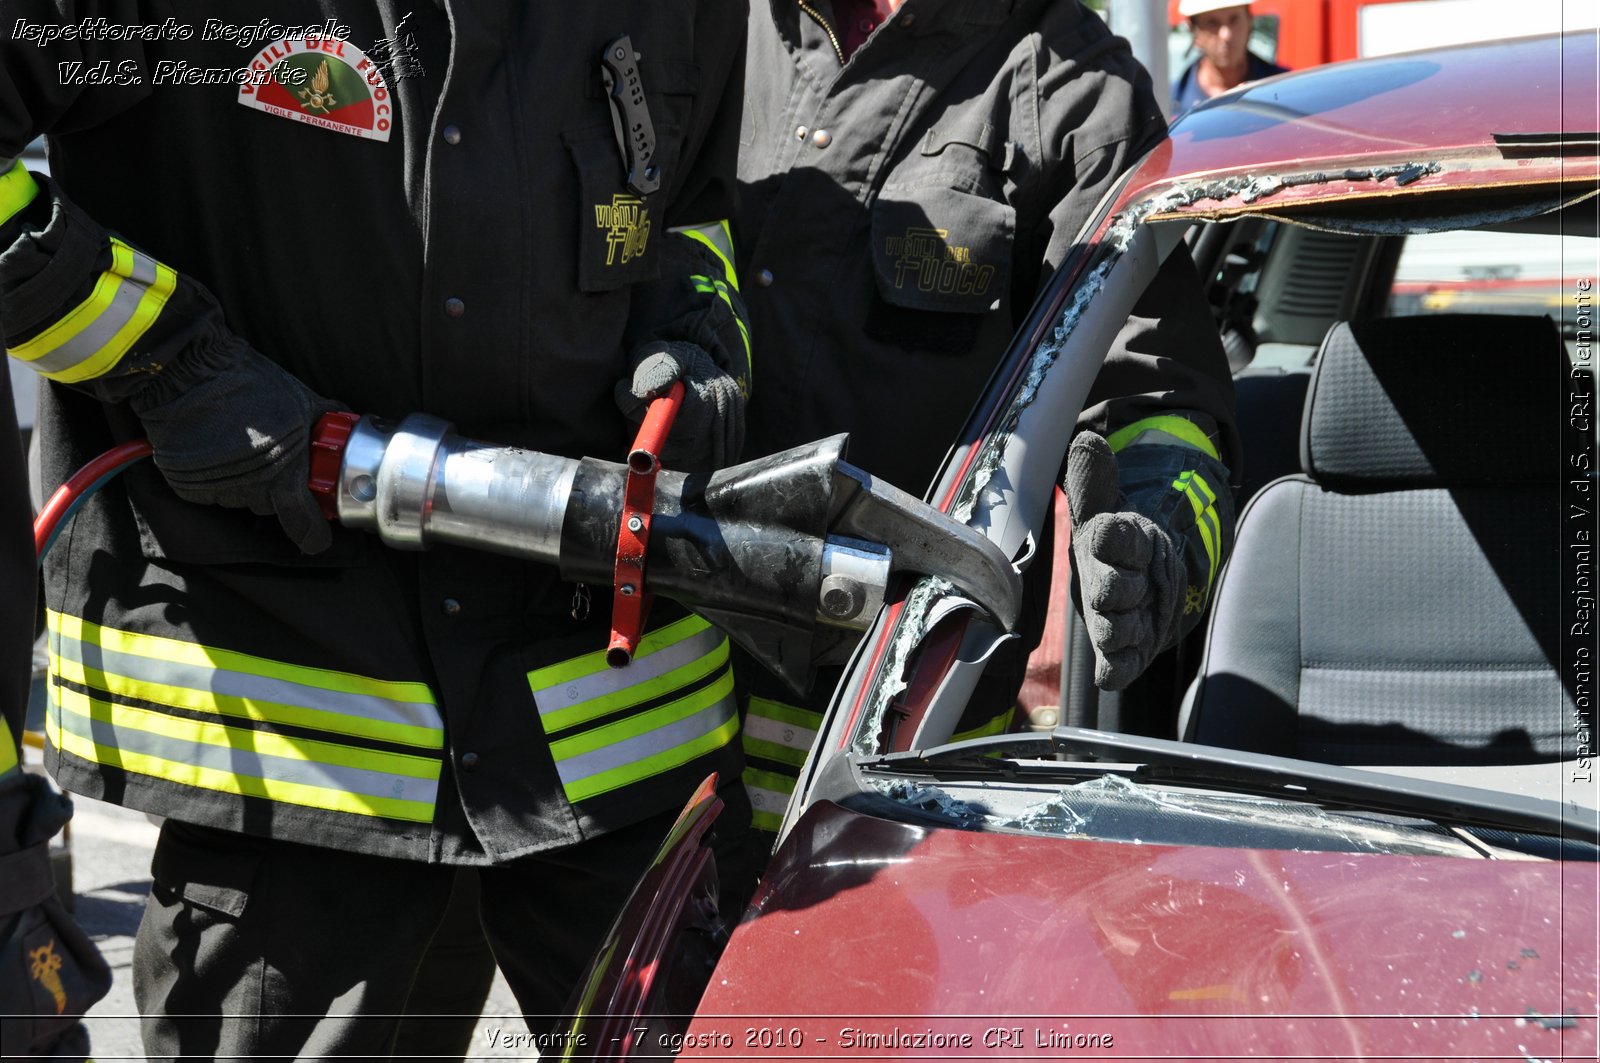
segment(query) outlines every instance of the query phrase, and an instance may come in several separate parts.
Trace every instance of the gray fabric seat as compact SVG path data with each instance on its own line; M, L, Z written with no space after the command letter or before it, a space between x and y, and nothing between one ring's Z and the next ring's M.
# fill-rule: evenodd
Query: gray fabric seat
M1181 723L1185 737L1210 744L1347 764L1514 764L1558 759L1575 704L1558 671L1560 404L1568 362L1554 324L1545 318L1460 315L1339 323L1325 338L1306 400L1301 433L1301 473L1273 481L1242 512L1235 550L1216 590L1204 656Z

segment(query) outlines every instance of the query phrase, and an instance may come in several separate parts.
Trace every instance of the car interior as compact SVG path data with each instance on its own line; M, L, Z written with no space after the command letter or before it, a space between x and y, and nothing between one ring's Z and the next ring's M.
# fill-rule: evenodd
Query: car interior
M1238 491L1238 539L1205 624L1125 691L1095 689L1086 631L1073 610L1055 619L1066 629L1036 650L1022 706L1038 730L1059 723L1354 765L1516 765L1560 760L1576 707L1559 662L1562 430L1569 422L1563 381L1578 360L1579 277L1591 274L1600 252L1592 201L1542 203L1526 194L1496 199L1453 197L1439 213L1397 219L1392 203L1343 208L1343 214L1254 216L1197 224L1187 235L1233 369L1246 464Z

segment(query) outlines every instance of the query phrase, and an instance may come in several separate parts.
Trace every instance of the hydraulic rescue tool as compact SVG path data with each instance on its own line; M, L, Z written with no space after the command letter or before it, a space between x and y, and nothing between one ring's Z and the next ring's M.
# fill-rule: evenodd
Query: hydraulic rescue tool
M842 461L847 436L838 436L705 475L662 470L657 455L675 408L671 397L654 403L626 464L564 457L465 439L436 417L415 413L398 422L333 414L323 418L314 447L312 485L328 513L345 525L375 531L388 545L409 550L447 542L556 565L565 580L614 586L613 632L607 658L615 665L627 664L642 626L646 591L671 597L713 622L798 690L808 686L816 663L839 645L853 645L854 633L840 638L828 629L864 629L879 611L891 574L905 570L945 577L1011 631L1019 616L1021 579L1010 560L983 535Z
M1020 612L1021 577L1009 558L989 539L908 494L842 461L847 437L840 435L712 473L690 474L661 469L657 455L682 396L682 383L652 405L626 464L564 457L462 438L442 419L417 413L396 421L337 412L321 418L312 446L311 485L329 519L374 532L391 547L414 550L449 543L551 564L569 581L614 587L610 664L624 666L631 660L653 592L676 600L717 625L797 691L808 687L816 666L846 654L882 606L891 575L905 571L944 577L1010 632ZM53 496L35 527L42 553L55 527L75 508L74 500L108 478L107 465L148 454L127 446L88 467Z

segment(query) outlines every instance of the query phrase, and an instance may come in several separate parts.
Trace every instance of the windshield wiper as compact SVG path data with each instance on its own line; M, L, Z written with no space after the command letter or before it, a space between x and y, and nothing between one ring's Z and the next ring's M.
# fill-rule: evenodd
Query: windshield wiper
M944 776L955 774L1017 778L1084 773L1083 762L1020 763L1004 757L1011 750L1036 757L1044 753L1090 752L1097 760L1137 765L1133 778L1142 781L1213 785L1291 800L1309 800L1443 822L1548 835L1600 845L1600 814L1549 799L1206 745L1062 726L1048 733L990 736L919 750L882 755L857 762L865 770L903 772L927 771Z

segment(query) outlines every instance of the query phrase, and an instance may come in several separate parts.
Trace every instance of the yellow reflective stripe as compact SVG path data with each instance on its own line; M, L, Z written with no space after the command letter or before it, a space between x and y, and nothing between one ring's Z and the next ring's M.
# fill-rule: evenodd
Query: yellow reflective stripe
M158 317L176 286L176 272L112 237L112 264L98 279L89 297L41 333L7 352L14 358L30 364L42 376L65 383L75 383L105 374L125 355Z
M641 736L666 724L688 716L715 703L732 690L733 677L730 671L718 681L664 705L579 734L555 740L549 744L556 763L633 738Z
M738 312L725 284L719 281L701 276L693 276L695 291L706 294L716 293L733 313L734 319L740 330L748 364L752 357L752 352L748 327Z
M1220 518L1215 508L1216 494L1202 475L1196 470L1192 476L1192 483L1200 489L1204 496L1205 506L1202 514L1209 527L1214 546L1210 556L1211 570L1208 574L1206 592L1208 598L1216 574L1221 562L1221 552L1224 539Z
M971 729L951 735L949 742L957 742L975 738L1005 734L1010 730L1017 710L1017 706L1013 705L987 721Z
M608 671L624 674L625 669L614 669L606 662L606 650L598 650L537 669L529 673L530 686L535 693L578 679ZM640 640L632 667L642 659L665 647L696 635L711 625L699 616L691 615L645 634Z
M175 744L197 745L321 764L343 764L365 770L436 782L440 769L439 760L400 754L348 749L321 742L288 739L267 733L172 717L148 710L88 698L73 691L56 686L52 700L55 711L46 715L47 737L57 748L86 760L191 787L323 809L418 822L432 822L433 802L391 798L249 774L236 769L222 770L101 743L62 724L66 714L125 730L147 732Z
M750 756L796 766L803 765L822 721L822 714L762 698L751 697L747 711L741 740L746 753Z
M741 779L747 784L786 795L792 794L798 780L795 776L753 768L746 768Z
M748 711L749 715L775 720L814 730L820 727L824 713L760 697L750 697Z
M666 672L640 681L623 689L570 707L541 714L541 719L547 731L561 730L655 698L690 685L724 665L729 658L729 643L724 637L715 650L709 654ZM636 657L629 669L640 669L641 661ZM648 665L650 658L644 658L643 664Z
M436 701L427 684L373 679L341 672L286 663L171 638L123 631L51 610L46 613L51 639L51 672L61 676L124 697L189 709L433 749L443 748L443 732ZM68 651L67 640L123 658L118 672L78 660ZM221 673L246 688L254 678L274 683L275 697L228 693ZM294 693L326 703L309 705L285 700L284 695ZM128 675L136 667L142 674Z
M1214 459L1220 459L1214 444L1198 426L1184 417L1172 415L1158 415L1134 422L1112 433L1106 440L1114 454L1131 443L1142 433L1148 431L1161 432L1173 437L1185 444L1201 451Z
M741 779L752 804L752 825L761 830L775 832L781 828L783 813L789 802L797 783L797 777L746 766Z
M1214 507L1215 495L1203 477L1191 469L1173 482L1173 487L1183 493L1190 503L1195 515L1195 525L1199 532L1208 560L1208 569L1205 591L1208 598L1219 562L1218 553L1221 540L1220 522Z
M281 735L276 733L171 715L160 711L95 698L57 686L57 701L62 709L90 719L97 719L181 742L248 750L253 754L425 779L438 777L439 758L340 745L330 741Z
M800 767L804 764L810 748L800 749L782 744L751 737L748 732L748 720L741 740L747 756Z
M735 320L740 330L742 342L744 347L748 365L753 360L753 350L751 346L750 337L748 328L743 320L735 316Z
M736 270L733 264L735 255L730 226L727 220L723 220L694 226L676 227L668 231L679 233L703 245L713 252L721 263L727 280L735 290L739 290L739 283Z
M167 637L123 631L52 610L47 613L51 631L124 652L154 657L178 663L203 665L256 674L342 693L367 695L410 704L435 705L436 701L429 687L421 682L379 680L349 673L287 663Z
M9 725L4 719L0 717L0 778L4 778L19 768L19 758L17 740L12 734Z
M738 731L739 723L736 715L730 713L728 719L714 729L689 741L585 778L563 783L569 800L576 802L624 787L690 762L731 742ZM731 673L723 683L716 684L701 694L720 689L723 695L731 694L732 678Z
M38 194L38 185L21 160L17 160L10 169L0 176L0 224L7 222L29 204Z
M337 714L310 707L246 697L225 695L205 690L148 680L139 680L97 669L51 653L51 673L61 678L103 691L114 696L177 708L269 723L306 727L329 733L371 738L430 749L442 749L443 730Z

